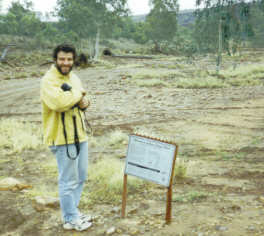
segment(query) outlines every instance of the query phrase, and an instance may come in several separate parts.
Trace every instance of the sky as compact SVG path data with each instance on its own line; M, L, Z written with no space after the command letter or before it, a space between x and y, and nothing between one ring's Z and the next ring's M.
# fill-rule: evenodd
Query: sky
M149 11L149 6L148 4L149 0L128 0L128 5L133 15L147 14ZM34 6L34 10L36 11L40 11L43 13L53 11L56 4L56 0L32 0ZM180 6L180 10L189 9L194 9L195 7L195 0L178 0L178 2ZM5 12L7 8L8 8L13 0L2 0L2 7Z

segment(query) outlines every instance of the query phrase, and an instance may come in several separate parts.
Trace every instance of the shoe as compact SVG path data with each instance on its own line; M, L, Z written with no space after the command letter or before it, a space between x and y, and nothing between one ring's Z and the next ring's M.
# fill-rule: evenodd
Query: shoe
M82 231L87 229L91 227L92 225L92 223L91 222L87 222L80 219L77 219L79 220L64 223L63 226L64 229L67 230L73 230L73 229L78 231Z
M82 213L81 212L79 216L81 220L87 222L91 222L92 220L92 216L91 215L87 215Z

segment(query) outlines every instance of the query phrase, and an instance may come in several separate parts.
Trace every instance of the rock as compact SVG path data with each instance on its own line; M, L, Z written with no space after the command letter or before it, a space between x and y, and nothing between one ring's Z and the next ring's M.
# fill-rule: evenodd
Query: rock
M55 209L59 207L59 198L50 197L46 197L38 196L35 198L34 204L34 208L38 211L43 211L47 208L51 208Z
M120 207L113 207L113 210L112 208L111 213L119 213L120 211Z
M216 228L215 229L218 231L227 231L228 229L228 228L224 226L220 226L218 225L214 227Z
M114 226L110 228L106 231L107 236L108 235L111 235L115 233L116 232L116 228Z
M33 187L30 185L29 185L22 183L18 180L14 178L8 177L10 178L5 178L0 181L0 191L4 191L11 190L13 191L26 189L31 188Z
M249 226L248 229L250 231L255 231L256 229L257 228L253 226Z

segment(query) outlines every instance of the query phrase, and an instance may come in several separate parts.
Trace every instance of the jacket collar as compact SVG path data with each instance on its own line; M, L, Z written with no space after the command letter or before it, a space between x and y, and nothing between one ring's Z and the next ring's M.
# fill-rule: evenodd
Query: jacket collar
M53 74L56 75L57 78L65 80L65 79L69 79L71 74L71 72L67 75L62 75L59 70L58 70L54 64L50 67L52 68L50 69Z

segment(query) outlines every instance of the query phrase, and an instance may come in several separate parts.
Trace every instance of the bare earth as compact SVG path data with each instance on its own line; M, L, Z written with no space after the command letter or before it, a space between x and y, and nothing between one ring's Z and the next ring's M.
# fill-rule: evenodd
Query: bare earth
M95 205L88 210L93 214L100 217L95 219L93 227L82 233L64 231L61 226L59 209L52 209L39 212L35 210L31 200L23 198L23 192L0 191L0 235L106 235L107 230L114 226L116 231L112 235L134 235L203 236L208 235L235 236L264 235L264 148L263 144L264 136L264 91L263 86L250 87L238 87L219 89L179 89L171 87L139 87L129 82L131 74L147 67L151 64L160 64L160 60L146 61L142 60L134 61L122 61L122 64L133 63L133 67L126 66L109 69L103 68L89 68L77 71L90 97L92 104L87 114L97 136L105 135L112 130L118 128L128 134L136 130L147 130L164 137L172 137L179 145L179 158L184 158L191 163L188 174L188 178L174 181L172 211L173 218L171 225L164 225L166 198L166 189L158 186L149 191L143 190L127 200L127 219L120 219L120 212L121 204L115 205ZM30 78L13 80L0 80L0 117L26 118L27 120L41 124L41 110L39 98L40 78ZM19 168L10 156L10 161L0 165L1 176L10 176L23 179L33 186L40 185L47 185L56 190L57 186L56 180L47 175L41 175L37 167L39 162L49 162L51 155L48 150L42 152L32 151L24 152L21 157L24 163L23 168ZM111 150L94 150L90 148L91 161L95 160L102 151L106 152ZM195 193L206 193L204 197L195 198ZM124 149L119 151L126 153Z

